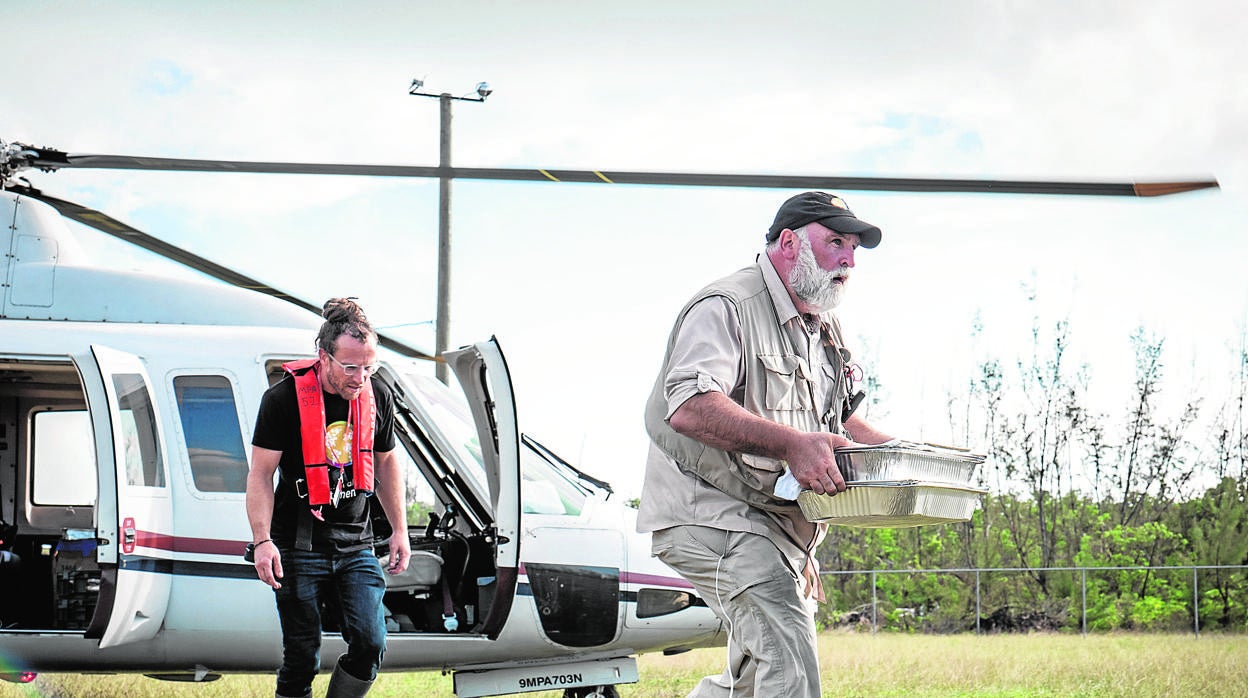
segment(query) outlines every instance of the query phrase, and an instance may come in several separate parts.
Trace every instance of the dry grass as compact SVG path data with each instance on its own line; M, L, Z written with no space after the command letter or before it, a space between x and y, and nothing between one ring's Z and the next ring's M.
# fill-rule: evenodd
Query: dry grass
M820 636L824 697L941 697L956 696L995 697L1083 696L1137 698L1177 695L1211 697L1248 695L1248 636L1191 635L1043 635L949 636L831 633ZM179 696L205 698L272 695L272 676L230 675L212 683L197 685L158 682L138 676L42 675L29 687L0 683L0 696L76 696L87 698ZM646 655L639 660L641 683L619 687L625 698L669 698L685 695L703 675L719 672L724 655L722 649L696 651L673 657ZM382 674L369 696L451 698L451 678L434 674ZM560 698L561 692L517 694L529 698ZM317 679L315 695L323 695L327 676Z

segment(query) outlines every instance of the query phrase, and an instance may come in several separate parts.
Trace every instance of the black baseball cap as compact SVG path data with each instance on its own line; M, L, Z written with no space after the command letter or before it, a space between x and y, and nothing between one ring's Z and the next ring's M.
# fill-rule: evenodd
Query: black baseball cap
M835 195L817 191L810 191L791 197L782 204L766 237L767 243L776 240L785 228L795 230L811 222L817 222L838 233L859 235L861 247L874 248L880 243L882 235L880 228L857 218L841 198Z

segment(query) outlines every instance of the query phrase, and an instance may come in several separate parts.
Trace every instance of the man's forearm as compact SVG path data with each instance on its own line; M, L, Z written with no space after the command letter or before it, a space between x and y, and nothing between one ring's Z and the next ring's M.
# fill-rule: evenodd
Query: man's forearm
M859 443L872 445L884 443L890 441L893 437L877 429L855 414L845 422L844 427L854 441Z
M252 531L253 541L263 540L270 537L270 528L274 503L274 493L262 488L253 488L249 486L246 496L246 508L250 527Z
M804 432L754 415L721 393L705 392L690 398L678 408L669 421L673 429L684 435L725 451L757 455L785 461L800 485L821 494L844 490L845 484L835 460L835 449L858 445L841 435L828 432Z
M677 432L711 446L725 451L746 453L778 459L784 458L792 440L799 434L797 430L760 417L750 412L720 392L710 391L693 396L684 402L671 417L669 423Z
M257 448L253 448L252 461L246 482L245 505L247 516L253 535L253 541L259 541L268 538L274 506L273 478L280 458L280 452Z

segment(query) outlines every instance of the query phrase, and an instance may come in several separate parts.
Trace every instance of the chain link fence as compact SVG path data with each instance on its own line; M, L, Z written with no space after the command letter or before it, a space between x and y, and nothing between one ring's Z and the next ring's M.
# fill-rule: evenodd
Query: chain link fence
M975 633L1047 630L1086 633L1111 630L1190 631L1248 632L1248 565L1188 565L1184 566L1134 566L1010 568L897 569L824 571L823 578L828 603L821 608L820 621L826 627L855 627L859 629L938 633L971 632Z

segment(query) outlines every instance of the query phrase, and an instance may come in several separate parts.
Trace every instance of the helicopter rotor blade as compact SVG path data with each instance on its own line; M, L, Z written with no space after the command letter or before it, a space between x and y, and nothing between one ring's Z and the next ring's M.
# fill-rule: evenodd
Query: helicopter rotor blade
M12 184L7 190L42 201L56 208L63 216L153 252L161 256L184 265L239 288L260 292L320 315L322 308L178 247L154 237L95 209L47 195L32 187ZM411 358L440 361L441 360L395 339L378 333L379 344Z
M71 154L49 149L27 148L26 166L47 170L66 168L297 174L470 179L487 180L726 187L817 189L935 193L990 193L1151 197L1219 187L1215 179L1162 182L1100 182L935 178L857 177L842 176L651 172L591 170L455 167L208 160L92 154Z

